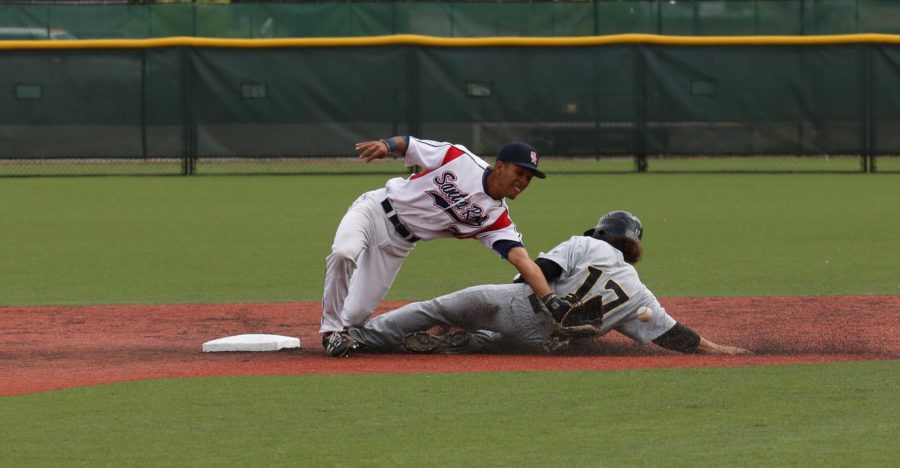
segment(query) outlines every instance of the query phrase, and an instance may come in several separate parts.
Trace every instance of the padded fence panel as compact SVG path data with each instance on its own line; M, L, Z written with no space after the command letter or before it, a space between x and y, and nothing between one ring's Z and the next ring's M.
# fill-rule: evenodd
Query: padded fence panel
M543 152L561 155L583 154L632 154L635 113L635 55L633 45L584 48L494 48L472 49L436 48L422 50L419 64L421 97L422 134L450 134L454 140L467 143L476 152L493 155L503 143L513 140L529 141Z
M871 154L890 163L900 150L900 46L885 44L856 44L793 46L687 46L622 44L567 47L434 47L414 45L243 48L182 46L141 49L0 50L0 160L178 159L185 161L182 171L204 173L204 159L354 159L354 142L404 133L458 142L489 158L505 141L520 140L534 144L543 154L557 156L549 170L576 172L597 170L596 162L616 162L618 170L865 170ZM696 165L672 162L694 157ZM293 166L290 170L306 173L308 166ZM773 166L771 157L785 160Z
M761 48L739 47L647 47L646 52L646 100L648 152L677 155L806 154L856 154L862 146L862 124L864 120L863 77L863 48L854 46L825 48L817 47L781 47Z
M7 57L0 61L0 89L8 91L0 94L0 156L21 158L51 158L75 155L81 158L139 157L143 154L142 136L143 132L142 109L145 103L142 93L143 73L143 51L107 51L96 50L62 53L54 51L18 52L13 59Z
M887 47L876 47L871 50L871 59L870 78L872 82L872 101L870 118L872 122L872 153L876 156L875 169L881 171L900 171L900 151L900 85L900 49ZM896 156L890 159L878 156Z
M187 86L188 78L185 65L189 60L188 49L150 49L144 51L144 80L139 84L133 82L133 86L140 86L143 92L143 113L135 117L143 122L145 130L143 137L143 151L140 156L144 158L162 158L183 157L189 154L190 148L186 148L189 125L190 111L190 96Z
M224 157L247 156L271 157L292 156L349 156L355 142L377 135L387 135L409 131L399 125L408 122L410 88L405 70L409 54L405 47L377 47L373 48L300 48L232 50L228 49L196 49L192 51L191 94L199 157Z

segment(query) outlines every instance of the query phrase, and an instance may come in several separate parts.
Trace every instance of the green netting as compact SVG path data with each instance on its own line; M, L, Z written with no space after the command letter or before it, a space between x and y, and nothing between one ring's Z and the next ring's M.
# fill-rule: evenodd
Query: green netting
M192 36L242 38L295 37L337 37L397 34L417 34L448 37L519 36L578 36L629 33L646 33L680 35L795 35L869 33L900 33L900 1L889 0L597 0L558 2L475 2L460 1L438 2L394 1L255 2L251 3L203 2L78 3L52 2L0 3L0 39L143 38L147 37Z

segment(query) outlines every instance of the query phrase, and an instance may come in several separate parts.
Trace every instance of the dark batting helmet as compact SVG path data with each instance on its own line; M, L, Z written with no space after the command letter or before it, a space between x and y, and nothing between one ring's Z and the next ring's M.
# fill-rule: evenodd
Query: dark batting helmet
M641 221L630 212L622 210L609 212L601 217L596 227L588 230L583 234L601 240L606 240L608 236L623 236L640 243L643 232L643 227Z

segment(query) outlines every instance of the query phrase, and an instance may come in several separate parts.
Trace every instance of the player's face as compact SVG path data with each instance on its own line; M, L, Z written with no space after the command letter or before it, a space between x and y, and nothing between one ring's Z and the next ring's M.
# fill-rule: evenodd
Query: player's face
M523 191L527 188L533 176L533 171L514 164L505 163L501 162L497 162L496 172L499 177L500 185L504 198L514 199Z

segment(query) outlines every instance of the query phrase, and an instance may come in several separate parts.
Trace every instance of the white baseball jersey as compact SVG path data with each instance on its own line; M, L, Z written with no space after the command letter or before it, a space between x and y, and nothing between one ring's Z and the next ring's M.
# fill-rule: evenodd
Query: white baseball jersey
M326 274L324 286L321 334L364 324L389 290L403 263L415 246L415 241L399 231L393 220L398 219L411 234L423 240L445 237L475 238L490 249L498 241L503 241L496 250L502 255L515 245L521 245L521 236L510 219L505 201L492 199L486 192L486 180L490 170L488 164L461 146L410 137L405 159L407 166L420 165L426 170L407 179L393 178L383 188L365 193L354 202L343 217L335 235L331 253L326 259ZM384 200L390 201L390 208L382 204Z
M422 172L412 175L408 179L396 178L389 180L386 185L388 199L401 220L411 233L423 240L447 237L476 238L489 249L499 240L522 242L522 237L509 217L507 204L504 199L497 200L488 195L486 185L490 167L486 162L470 152L464 146L410 137L405 159L407 167L418 165L424 168Z
M575 236L556 246L548 253L542 253L538 256L550 260L562 267L563 271L558 279L549 284L558 297L570 297L577 301L585 301L601 295L601 310L603 314L601 332L606 333L611 330L616 330L642 344L646 344L657 338L673 327L676 322L664 309L653 294L640 280L634 267L625 262L621 252L606 242L586 236ZM650 308L652 315L648 321L642 322L637 317L637 310L643 306Z

